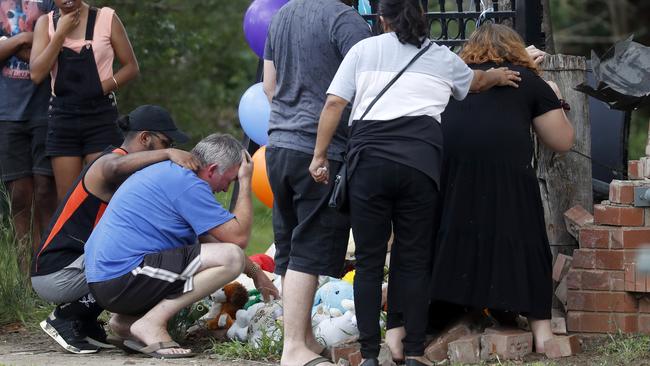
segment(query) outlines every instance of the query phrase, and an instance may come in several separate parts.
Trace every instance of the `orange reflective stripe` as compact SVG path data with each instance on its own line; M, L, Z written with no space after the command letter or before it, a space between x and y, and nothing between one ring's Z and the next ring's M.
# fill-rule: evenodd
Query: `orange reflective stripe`
M97 213L93 227L93 228L96 226L103 215L107 207L107 204L102 202L100 205L100 206Z
M121 148L116 148L111 152L114 153L121 155L126 155L127 153L127 151Z
M63 226L81 205L88 196L88 194L85 190L82 183L79 182L70 196L66 202L65 206L61 212L46 241L38 254L38 257L46 249L52 240L59 232Z

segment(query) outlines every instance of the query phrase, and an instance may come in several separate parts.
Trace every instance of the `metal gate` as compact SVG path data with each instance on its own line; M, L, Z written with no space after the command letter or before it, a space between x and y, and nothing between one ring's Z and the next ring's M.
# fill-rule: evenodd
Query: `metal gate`
M541 29L542 21L542 9L540 0L499 1L495 0L442 0L434 1L422 0L423 7L426 11L426 15L429 23L429 37L439 44L455 48L459 47L466 41L479 22L490 21L501 24L506 24L514 28L524 39L527 44L534 44L537 48L544 49L544 35ZM378 17L378 0L370 0L371 14L362 15L372 26L375 34L381 33ZM353 5L356 9L360 9L359 0L353 0ZM501 9L500 3L509 3L509 9Z

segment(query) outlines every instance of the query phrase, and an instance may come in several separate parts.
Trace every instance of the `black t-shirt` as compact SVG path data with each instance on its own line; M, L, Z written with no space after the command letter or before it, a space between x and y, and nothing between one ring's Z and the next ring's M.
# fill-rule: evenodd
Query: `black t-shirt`
M444 155L465 159L477 158L481 159L508 160L513 159L526 164L531 162L533 147L530 133L533 119L547 112L561 107L559 100L549 85L539 76L529 69L513 64L498 65L491 63L477 65L469 65L474 69L486 70L490 68L504 66L520 72L521 81L518 88L508 87L494 87L481 93L471 93L462 101L451 100L442 116L442 122L444 134Z

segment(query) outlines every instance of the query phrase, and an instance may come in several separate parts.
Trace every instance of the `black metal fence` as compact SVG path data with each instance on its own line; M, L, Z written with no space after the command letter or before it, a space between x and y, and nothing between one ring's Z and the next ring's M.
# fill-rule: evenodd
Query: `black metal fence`
M429 22L429 36L439 44L456 48L462 45L468 38L479 22L489 21L501 24L506 24L514 28L524 39L527 44L533 44L544 50L544 35L541 30L542 18L541 0L528 0L510 1L510 9L501 9L498 0L460 0L448 1L442 0L434 1L422 0L423 8L427 10L427 18ZM370 0L372 14L363 15L371 24L375 33L381 33L378 16L378 6L379 0ZM359 10L359 0L354 0L353 5Z

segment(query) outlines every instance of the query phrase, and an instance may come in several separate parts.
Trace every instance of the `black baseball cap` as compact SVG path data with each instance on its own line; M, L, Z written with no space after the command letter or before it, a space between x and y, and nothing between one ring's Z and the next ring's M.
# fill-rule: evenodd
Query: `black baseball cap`
M128 114L128 130L133 131L153 131L162 133L174 142L182 144L189 141L189 137L184 133L178 129L174 121L168 111L161 107L156 105L141 105Z

